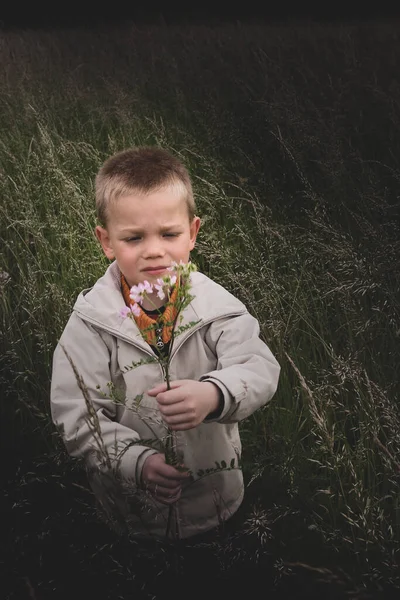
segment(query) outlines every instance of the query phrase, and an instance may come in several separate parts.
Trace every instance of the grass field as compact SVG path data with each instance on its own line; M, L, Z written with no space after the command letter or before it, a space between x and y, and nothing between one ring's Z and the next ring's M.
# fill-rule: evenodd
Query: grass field
M0 256L1 346L1 438L3 450L3 598L11 600L82 597L117 598L188 597L200 589L209 595L221 587L226 595L241 597L258 581L267 597L394 598L399 592L399 545L400 418L399 401L400 320L399 316L400 44L398 24L263 26L255 24L174 27L126 24L108 28L8 31L0 36L0 220L2 247ZM281 364L281 380L274 401L241 424L247 489L245 524L229 546L213 549L219 563L204 571L197 554L172 560L173 552L115 539L98 520L82 471L66 454L49 419L49 389L52 353L79 291L93 284L108 265L93 234L95 224L93 176L104 159L118 149L141 144L158 144L178 154L190 168L202 227L192 259L200 269L237 295L260 321L262 335Z

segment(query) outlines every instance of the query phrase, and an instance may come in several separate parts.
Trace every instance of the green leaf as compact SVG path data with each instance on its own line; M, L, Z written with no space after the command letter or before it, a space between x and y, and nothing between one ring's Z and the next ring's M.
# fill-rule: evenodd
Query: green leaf
M223 459L221 462L221 465L223 469L227 468L227 464Z
M139 394L135 397L134 402L137 407L140 405L141 401L143 398L144 394Z
M181 334L187 330L193 327L199 323L200 323L201 320L197 320L199 321L192 321L185 325L177 327L175 330L174 335L177 336Z
M197 471L197 475L200 477L204 475L205 473L205 471L201 469Z
M234 468L235 464L235 458L232 458L230 463L230 467L233 468Z
M144 359L143 359L137 362L132 361L131 365L125 366L123 370L121 371L124 373L128 372L133 369L143 365L158 362L157 357L152 357Z
M220 463L217 461L215 461L215 463L217 467L217 469L221 469Z

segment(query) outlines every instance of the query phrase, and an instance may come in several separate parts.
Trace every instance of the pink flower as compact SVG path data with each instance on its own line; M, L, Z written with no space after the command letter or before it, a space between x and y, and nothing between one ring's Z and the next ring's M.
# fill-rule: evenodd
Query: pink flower
M135 303L142 304L143 301L146 295L153 293L153 287L146 279L143 283L141 282L136 286L132 286L130 290L130 297Z
M132 314L136 316L140 316L140 309L139 305L135 303L135 304L128 307L128 306L123 307L120 311L120 316L125 319L128 315Z
M139 306L136 302L135 304L131 306L131 311L134 315L138 317L140 315L141 311Z
M122 318L126 318L131 311L130 307L126 306L124 306L120 311L120 315Z

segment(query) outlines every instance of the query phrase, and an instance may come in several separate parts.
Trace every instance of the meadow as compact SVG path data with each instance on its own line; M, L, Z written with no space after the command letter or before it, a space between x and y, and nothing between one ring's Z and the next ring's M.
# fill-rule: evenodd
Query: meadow
M94 597L111 599L182 597L219 592L239 598L258 584L270 598L395 598L399 592L400 517L399 512L400 450L399 368L400 199L400 35L397 23L267 25L242 23L208 26L139 25L129 22L108 27L0 31L0 224L1 380L2 508L2 597L9 600ZM109 532L97 514L81 466L67 455L49 416L49 394L52 354L79 291L92 285L108 265L95 238L94 175L105 158L119 149L143 144L160 145L179 155L189 167L202 226L192 259L198 268L237 295L260 322L261 334L282 366L279 388L272 402L241 424L246 495L244 523L229 542L177 557L169 547L147 548Z

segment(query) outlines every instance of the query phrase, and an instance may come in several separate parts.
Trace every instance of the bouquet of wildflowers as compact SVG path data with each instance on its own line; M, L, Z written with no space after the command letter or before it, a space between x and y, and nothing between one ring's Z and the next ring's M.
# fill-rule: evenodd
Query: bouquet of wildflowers
M168 269L169 273L163 277L158 279L155 284L151 284L147 280L131 287L130 292L130 298L134 303L121 309L121 317L129 317L133 319L141 314L140 306L146 298L156 308L151 298L155 293L160 300L166 300L163 313L159 309L159 318L153 323L140 332L147 342L149 334L153 334L156 347L159 351L156 359L162 367L163 376L169 390L170 388L170 372L169 367L175 338L182 332L196 324L192 321L184 326L178 326L183 317L182 313L194 298L190 292L190 274L198 269L192 262L184 263L181 260L180 264L175 263ZM165 454L166 462L178 469L181 468L179 459L176 452L176 444L175 433L168 428L165 445ZM170 341L167 351L164 351L165 344L161 335L165 327L170 332Z

